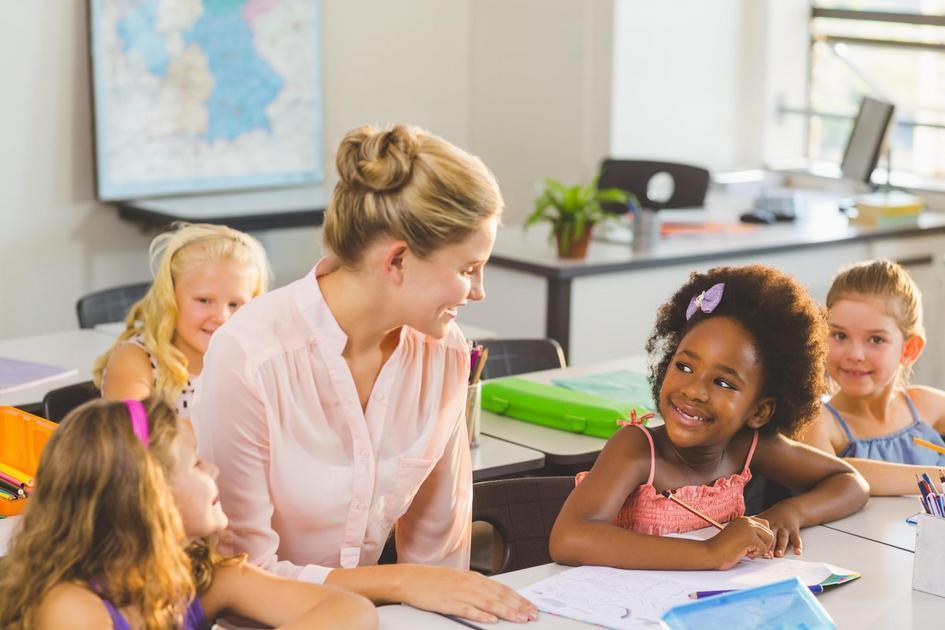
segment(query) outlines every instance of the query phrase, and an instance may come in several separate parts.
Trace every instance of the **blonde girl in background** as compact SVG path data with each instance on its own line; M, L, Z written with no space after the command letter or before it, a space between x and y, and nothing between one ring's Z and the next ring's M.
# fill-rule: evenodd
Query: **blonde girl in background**
M377 623L376 612L369 601L355 594L277 577L246 563L242 557L222 559L214 549L213 539L228 523L219 503L215 481L216 469L197 457L192 429L163 400L152 398L122 402L94 400L71 412L46 444L35 479L35 489L7 556L0 560L0 627L16 629L193 629L207 627L219 616L230 612L266 625L288 628L375 628Z
M151 243L150 256L154 280L147 294L131 307L126 318L126 327L111 349L96 361L94 368L95 384L101 388L103 397L110 400L143 399L156 393L175 403L178 413L188 416L198 378L203 368L203 358L212 335L240 306L267 290L270 272L265 252L257 240L242 232L220 225L177 223L171 231L159 235Z
M483 270L492 250L503 202L496 181L480 160L426 131L400 124L384 129L365 127L347 133L337 151L338 181L326 212L323 235L328 254L305 277L248 303L216 336L205 360L206 371L195 401L194 422L201 454L221 468L220 498L231 519L234 548L248 552L250 561L281 575L348 588L379 602L404 602L416 607L490 623L500 618L522 622L538 617L536 608L510 588L469 571L472 477L464 411L470 363L466 342L454 320L465 303L484 299ZM398 564L376 566L391 531L396 541Z
M922 316L922 295L916 284L902 267L888 260L875 260L853 265L840 271L834 279L827 297L829 328L827 370L836 390L804 437L807 443L844 458L867 479L873 495L917 494L916 474L925 472L938 480L938 467L945 466L945 457L913 442L914 436L944 447L941 435L945 430L945 392L930 387L908 384L908 374L921 354L925 344Z

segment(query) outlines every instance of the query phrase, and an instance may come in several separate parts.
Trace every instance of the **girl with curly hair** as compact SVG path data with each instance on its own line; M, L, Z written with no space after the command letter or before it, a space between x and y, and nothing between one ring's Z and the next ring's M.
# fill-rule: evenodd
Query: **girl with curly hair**
M179 222L169 231L156 236L149 247L154 280L147 294L129 309L125 329L110 349L96 361L93 371L96 385L100 387L104 398L112 400L142 399L157 393L175 404L179 414L188 417L211 336L245 303L266 291L271 273L265 252L260 243L247 234L225 226Z
M945 432L945 392L934 388L909 384L908 376L912 366L920 356L925 345L921 292L906 270L894 262L881 259L854 264L837 273L827 296L829 335L826 369L836 390L803 438L805 442L843 458L856 468L868 481L873 495L916 494L916 474L927 473L937 478L939 467L945 466L945 456L916 444L915 437L945 448L941 434Z
M376 628L376 612L370 602L352 593L280 578L244 562L242 557L222 559L214 550L214 538L228 523L220 506L215 481L216 469L197 457L192 429L165 403L153 398L143 401L109 402L96 399L73 411L56 430L45 447L35 479L35 489L8 555L0 560L0 628L97 628L134 629L203 628L223 613L232 613L268 625L287 627Z
M647 343L653 394L665 424L650 430L639 423L623 428L610 439L590 472L583 474L556 521L550 540L550 553L555 562L641 569L728 569L745 556L783 556L788 546L801 553L800 528L840 518L861 508L868 498L868 485L850 465L789 438L818 413L824 383L825 325L821 312L803 288L791 277L763 265L724 267L694 274L659 310L655 329ZM796 493L754 517L746 517L743 489L755 472L782 484ZM710 517L729 524L707 541L661 536L700 529L707 524L664 495L666 491Z

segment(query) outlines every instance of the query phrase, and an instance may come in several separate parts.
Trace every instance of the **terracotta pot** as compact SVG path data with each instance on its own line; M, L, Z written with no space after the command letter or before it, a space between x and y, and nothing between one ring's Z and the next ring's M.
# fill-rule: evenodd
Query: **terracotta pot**
M593 225L587 225L584 230L580 238L574 239L562 239L562 228L555 228L555 234L557 246L557 253L560 258L573 259L578 259L586 257L588 247L591 236ZM571 226L565 226L569 230Z

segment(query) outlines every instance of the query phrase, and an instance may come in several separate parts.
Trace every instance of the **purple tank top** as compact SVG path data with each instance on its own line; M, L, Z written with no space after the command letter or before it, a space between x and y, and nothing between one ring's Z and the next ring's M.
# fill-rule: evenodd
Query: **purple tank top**
M180 630L201 630L206 627L206 621L204 612L199 599L195 597L186 611L183 623L180 627ZM108 612L112 622L114 630L132 630L128 622L108 599L102 596L98 589L94 589L99 595Z

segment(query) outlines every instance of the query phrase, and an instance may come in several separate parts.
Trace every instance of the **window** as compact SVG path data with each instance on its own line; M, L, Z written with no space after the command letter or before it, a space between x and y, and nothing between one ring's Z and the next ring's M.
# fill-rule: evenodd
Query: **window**
M813 159L839 163L861 96L866 95L896 104L896 124L890 136L890 157L892 170L910 172L924 178L945 178L945 0L813 0L811 9L810 30L811 39L808 105L804 113L808 115L808 154Z

